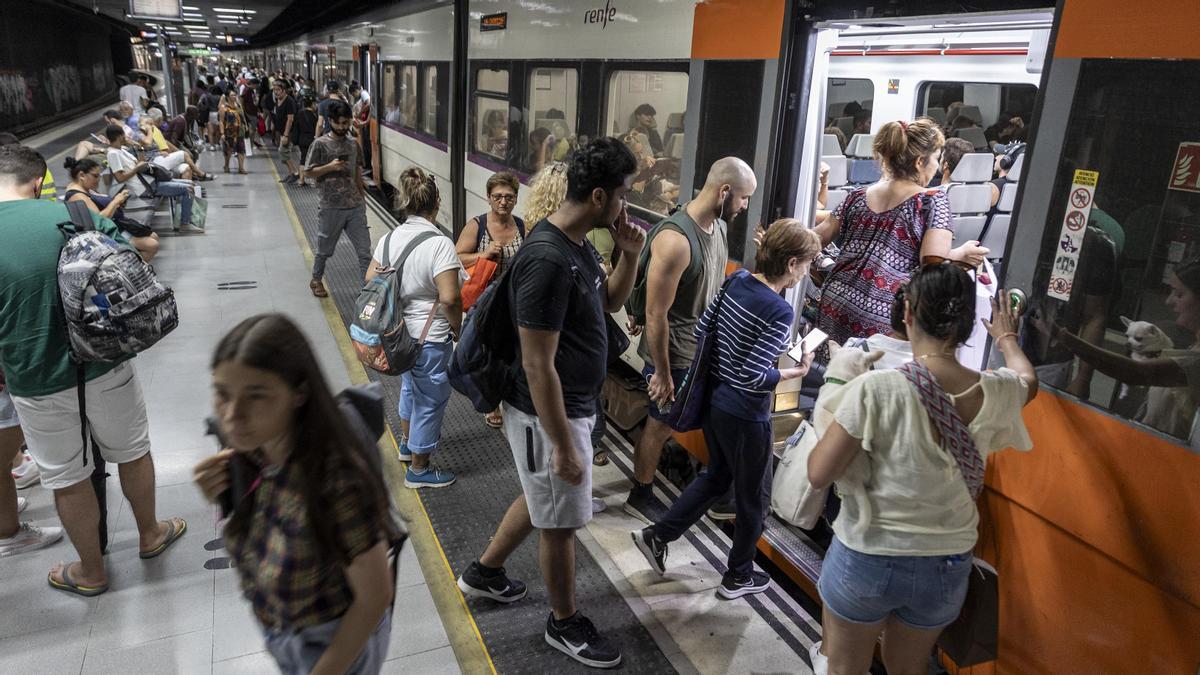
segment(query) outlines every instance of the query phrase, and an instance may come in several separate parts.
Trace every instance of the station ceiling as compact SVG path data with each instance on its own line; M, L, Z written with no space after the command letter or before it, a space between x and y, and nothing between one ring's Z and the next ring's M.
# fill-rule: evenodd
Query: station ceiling
M289 6L297 3L292 0L182 0L183 22L166 22L129 16L131 0L69 0L75 4L133 26L138 30L152 32L162 29L171 40L184 44L198 43L213 44L229 44L228 36L249 41L256 34L268 27ZM164 4L162 0L147 4Z

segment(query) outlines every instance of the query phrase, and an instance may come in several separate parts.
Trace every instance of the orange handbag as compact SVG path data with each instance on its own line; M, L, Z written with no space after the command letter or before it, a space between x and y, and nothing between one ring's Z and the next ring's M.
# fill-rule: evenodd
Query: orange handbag
M470 278L462 285L461 294L464 311L471 308L491 282L498 268L497 263L487 258L479 257L467 270Z

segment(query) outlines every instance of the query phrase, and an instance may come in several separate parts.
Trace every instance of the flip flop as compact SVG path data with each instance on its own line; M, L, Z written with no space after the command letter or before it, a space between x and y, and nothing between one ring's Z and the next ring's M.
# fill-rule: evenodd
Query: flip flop
M168 527L168 531L164 541L153 549L139 553L140 559L150 559L160 555L186 532L187 528L186 520L178 519L182 525L177 529L175 525L176 517L167 521Z
M594 454L592 462L594 466L607 466L610 462L607 450L602 450Z
M105 584L101 586L85 586L78 584L71 579L69 573L69 564L63 564L61 573L62 581L57 581L52 577L52 573L47 575L47 579L50 586L55 589L85 597L93 597L101 594L109 590L109 585Z

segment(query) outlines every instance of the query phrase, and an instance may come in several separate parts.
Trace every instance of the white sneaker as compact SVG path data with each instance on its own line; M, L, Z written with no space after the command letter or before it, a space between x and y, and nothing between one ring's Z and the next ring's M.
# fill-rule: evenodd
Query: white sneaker
M26 509L28 505L28 500L23 497L17 497L17 512L20 513Z
M603 512L606 510L607 506L606 502L596 497L592 497L592 513L594 514Z
M27 488L40 482L40 473L36 464L27 453L23 453L22 463L11 471L16 484L17 489Z
M14 536L4 539L0 539L0 557L6 557L29 551L35 550L50 546L63 538L63 531L61 527L40 527L26 523L21 523L20 528Z
M189 233L205 234L205 229L190 223L182 227L182 232Z
M816 641L811 647L809 653L814 675L828 675L828 658L820 652L822 641Z

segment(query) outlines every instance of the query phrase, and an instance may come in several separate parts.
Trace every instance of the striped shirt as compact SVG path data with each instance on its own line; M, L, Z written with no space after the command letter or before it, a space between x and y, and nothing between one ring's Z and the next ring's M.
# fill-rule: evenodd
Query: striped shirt
M791 306L780 296L745 270L739 270L733 274L718 313L716 303L710 303L697 325L697 336L716 324L716 338L714 354L716 381L712 391L712 405L729 414L751 421L765 422L770 419L772 394L781 377L776 364L781 354L787 349L794 315Z

